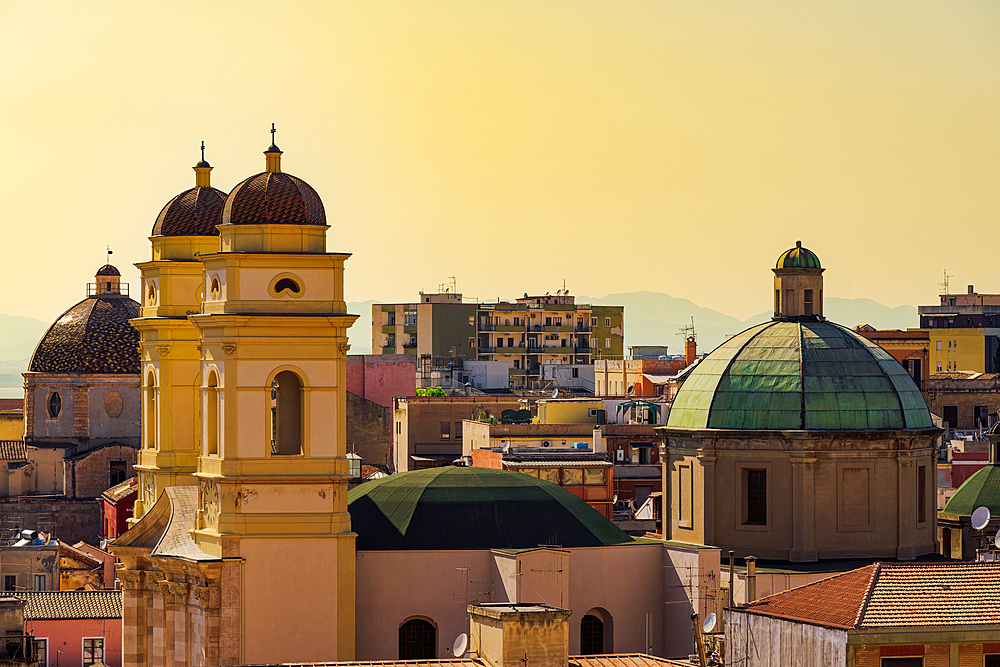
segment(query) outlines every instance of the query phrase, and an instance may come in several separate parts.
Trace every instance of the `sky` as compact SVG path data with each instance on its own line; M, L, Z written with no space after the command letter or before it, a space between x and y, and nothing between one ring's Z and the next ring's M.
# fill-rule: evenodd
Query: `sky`
M459 292L488 301L568 287L575 295L656 290L743 318L769 308L775 257L799 240L822 258L828 296L872 299L889 306L934 303L945 270L956 292L974 283L979 291L1000 293L1000 278L991 259L1000 237L1000 2L717 2L541 0L493 2L101 2L0 0L0 121L6 149L0 164L0 257L11 280L0 294L0 313L50 320L81 298L110 245L114 262L138 293L137 263L150 259L148 235L163 204L194 183L193 165L205 140L214 186L226 191L263 168L271 122L276 124L283 170L307 180L324 199L329 225L328 250L353 253L346 271L347 300L410 300L455 276Z

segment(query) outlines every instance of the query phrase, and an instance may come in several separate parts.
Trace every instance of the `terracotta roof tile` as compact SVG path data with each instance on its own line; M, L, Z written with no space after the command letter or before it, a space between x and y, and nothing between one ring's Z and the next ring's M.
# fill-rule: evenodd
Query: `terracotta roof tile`
M222 214L227 194L213 187L195 187L180 193L166 204L159 214L152 230L152 235L173 236L218 236L219 232L216 226L221 223Z
M489 663L483 659L459 658L446 658L444 659L364 661L352 662L292 663L282 663L282 667L451 667L489 667ZM603 655L569 656L569 667L673 667L688 663L682 663L644 654L609 654ZM266 667L260 665L246 667Z
M744 608L749 612L793 620L799 620L818 625L847 629L854 627L866 596L875 565L868 566L760 599Z
M138 317L139 304L129 298L115 294L90 297L78 303L61 315L43 336L32 357L29 368L30 372L98 374L139 374L139 333L129 323L129 319Z
M0 460L10 462L26 460L26 448L23 440L2 440L0 443Z
M137 482L137 477L132 477L104 491L102 495L110 500L115 501L120 500L136 490Z
M881 563L859 627L935 626L1000 624L1000 598L996 595L1000 587L1000 563L963 562L959 563Z
M250 177L236 186L227 197L222 217L222 224L305 224L326 225L324 206L319 196L308 183L294 176L283 173L263 172Z
M99 590L97 591L57 591L35 592L17 592L13 594L25 601L25 620L105 619L122 619L122 590Z

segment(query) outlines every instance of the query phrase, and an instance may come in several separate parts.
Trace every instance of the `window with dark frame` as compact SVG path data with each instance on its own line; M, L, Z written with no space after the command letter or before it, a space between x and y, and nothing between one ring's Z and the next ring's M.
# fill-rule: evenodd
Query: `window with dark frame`
M925 523L927 520L927 466L918 466L917 473L917 517L918 523Z
M399 633L399 660L420 660L436 658L436 628L426 620L420 619L413 619L400 626Z
M450 439L451 435L451 422L440 422L440 439Z
M988 654L984 656L984 667L1000 667L1000 654Z
M83 661L82 663L85 667L99 663L103 663L104 653L104 638L83 638Z
M37 667L47 667L47 638L38 638L33 640L35 649L36 661Z
M881 657L881 667L923 667L924 663L923 656L913 656L909 657Z
M767 525L767 479L766 470L760 469L745 469L746 511L745 525Z
M804 313L807 315L813 315L813 290L807 288L804 292Z
M52 419L56 419L60 416L62 402L60 393L54 391L49 395L47 408L49 417Z
M16 575L4 575L4 591L16 591Z
M587 614L581 620L581 638L580 655L600 655L604 653L603 638L604 640L604 624L601 619L591 614Z
M110 462L109 467L109 486L113 487L125 481L127 472L127 462L123 460L115 460Z

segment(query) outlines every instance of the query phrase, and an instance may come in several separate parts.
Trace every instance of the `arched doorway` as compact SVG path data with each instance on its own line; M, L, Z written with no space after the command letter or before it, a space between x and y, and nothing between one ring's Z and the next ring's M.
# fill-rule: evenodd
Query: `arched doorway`
M607 654L613 652L613 620L611 616L605 609L595 608L589 611L581 618L580 629L580 655L590 655Z
M399 627L399 660L430 659L436 658L436 628L430 621L420 618L416 618L405 622Z

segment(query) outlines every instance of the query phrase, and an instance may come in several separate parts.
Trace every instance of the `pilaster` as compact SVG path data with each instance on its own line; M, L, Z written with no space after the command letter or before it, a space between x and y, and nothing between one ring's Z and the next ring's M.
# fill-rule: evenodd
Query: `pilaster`
M817 551L815 547L815 482L814 477L816 457L795 457L790 460L792 468L792 512L793 516L792 537L792 547L789 551L789 560L796 562L809 562L817 560Z

